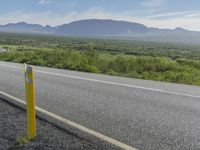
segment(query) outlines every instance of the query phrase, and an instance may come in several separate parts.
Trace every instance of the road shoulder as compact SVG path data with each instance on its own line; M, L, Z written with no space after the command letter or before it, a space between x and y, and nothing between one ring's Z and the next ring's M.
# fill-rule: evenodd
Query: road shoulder
M40 150L69 149L88 149L86 150L110 149L103 146L102 147L91 142L81 138L75 135L71 132L70 131L68 132L58 128L51 124L46 122L46 121L39 119L37 119L37 138L32 141L24 145L19 145L19 144L16 139L26 134L26 115L25 111L14 106L0 99L0 123L1 121L0 128L0 149L4 150L9 149L20 149L24 150L35 149Z

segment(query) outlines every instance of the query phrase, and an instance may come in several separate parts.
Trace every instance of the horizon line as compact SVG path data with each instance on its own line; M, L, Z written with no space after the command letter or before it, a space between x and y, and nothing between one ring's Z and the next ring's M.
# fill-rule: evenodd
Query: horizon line
M65 25L70 24L74 22L85 21L94 20L109 21L123 22L130 23L135 23L143 25L147 27L148 28L162 29L165 30L165 29L174 30L178 28L189 31L200 32L196 30L192 30L184 28L183 28L179 26L172 28L162 28L150 26L148 26L142 23L130 21L128 21L120 19L119 20L115 19L103 19L93 18L91 19L82 19L76 20L66 23L65 23L58 25L53 26L49 24L41 25L43 24L36 23L32 23L27 21L11 22L4 24L0 24L0 28L2 26L10 25L8 24L14 24L25 23L31 25L39 25L43 27L49 26L53 28L63 25Z

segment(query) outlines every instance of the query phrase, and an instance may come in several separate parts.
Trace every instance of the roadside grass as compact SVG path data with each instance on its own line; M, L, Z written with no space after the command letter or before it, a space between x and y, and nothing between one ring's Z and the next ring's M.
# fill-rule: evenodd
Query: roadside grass
M22 146L28 143L29 141L30 143L30 141L26 135L22 135L24 136L18 136L16 139L16 145L18 146Z
M182 58L183 59L179 58L175 60L170 58L154 56L142 56L132 55L118 54L114 55L107 53L101 53L95 50L91 49L84 51L78 51L67 49L63 50L59 49L42 49L30 48L29 50L25 49L19 49L0 53L0 60L4 61L8 61L20 63L25 63L34 65L51 67L65 69L81 71L95 73L106 74L120 76L142 79L154 80L161 81L177 83L189 84L194 85L200 85L200 61L196 60L190 60Z
M7 49L5 50L18 51L23 51L27 50L25 51L32 50L40 50L41 48L32 46L22 45L18 46L20 45L11 45L13 44L9 45L0 44L0 48ZM49 48L42 48L43 51L44 50L50 51L53 49Z

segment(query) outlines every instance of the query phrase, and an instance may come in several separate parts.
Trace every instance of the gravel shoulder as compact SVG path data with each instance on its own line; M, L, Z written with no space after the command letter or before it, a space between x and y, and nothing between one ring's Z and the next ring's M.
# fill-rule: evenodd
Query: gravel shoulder
M97 145L91 142L76 136L72 133L68 133L56 127L55 126L40 119L37 119L37 138L32 141L24 145L19 146L21 145L18 144L16 139L26 134L26 115L25 111L18 108L0 99L0 150L36 150L34 149L41 150L92 150L109 149L108 147Z

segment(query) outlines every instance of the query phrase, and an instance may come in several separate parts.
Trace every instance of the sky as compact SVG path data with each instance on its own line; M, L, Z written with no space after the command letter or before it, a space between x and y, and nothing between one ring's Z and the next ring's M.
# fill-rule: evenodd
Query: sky
M56 26L74 21L85 19L106 19L121 20L133 22L141 23L149 27L168 28L172 29L177 27L181 27L187 29L196 31L200 31L200 0L0 0L0 24L15 23L24 21L28 23Z

